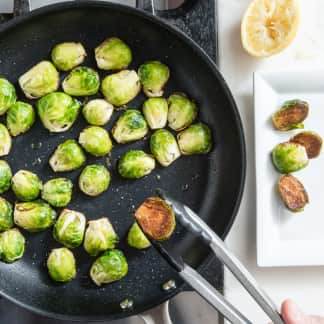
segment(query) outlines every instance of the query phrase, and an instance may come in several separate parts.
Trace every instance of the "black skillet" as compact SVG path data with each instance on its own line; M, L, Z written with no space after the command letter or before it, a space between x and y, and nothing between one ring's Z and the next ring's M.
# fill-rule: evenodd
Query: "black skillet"
M24 72L42 59L49 58L51 48L57 43L64 41L81 41L89 52L85 64L95 68L93 49L107 37L115 35L126 41L132 49L134 58L130 68L136 69L143 61L155 59L168 63L171 70L171 77L165 92L166 97L175 90L185 92L199 104L199 119L209 124L213 133L214 147L211 153L205 156L193 156L183 157L167 168L158 167L148 176L143 179L132 181L121 179L116 172L116 161L121 154L131 148L149 149L147 140L125 145L115 145L110 160L111 164L112 182L108 191L97 198L90 198L84 195L75 187L73 200L69 207L85 213L88 219L95 219L107 215L120 236L120 247L125 253L129 262L129 274L123 280L98 288L90 280L88 274L92 259L80 248L74 250L78 266L78 274L75 280L67 284L55 284L48 277L44 263L50 250L60 245L52 239L51 230L35 234L24 233L27 239L26 253L22 259L10 265L0 263L0 294L12 301L37 313L52 317L73 320L110 320L140 313L166 301L183 289L183 283L153 248L143 251L137 251L127 246L125 239L128 229L133 222L132 211L159 187L191 207L212 227L217 234L224 238L229 230L239 207L245 178L245 150L242 126L234 100L220 72L203 51L182 33L147 13L125 6L94 1L83 1L58 4L36 10L24 17L18 18L2 26L0 30L0 75L15 83L18 90L17 79ZM58 144L68 138L76 138L86 124L81 115L71 130L62 134L50 135L38 121L27 134L14 139L12 151L6 159L10 164L14 173L20 169L26 169L36 172L43 181L58 176L52 172L47 163L49 157ZM209 262L209 250L179 226L170 242L185 258L191 265L201 270ZM162 283L174 277L177 282L177 288L169 292L161 290ZM134 300L133 308L123 311L119 302L128 297ZM139 95L128 107L140 108L145 96ZM76 181L81 169L71 173L61 174ZM88 156L87 163L106 163L105 159L98 159ZM115 112L113 118L106 127L109 131L120 112ZM9 192L8 197L13 203L15 197ZM26 100L19 89L19 98Z

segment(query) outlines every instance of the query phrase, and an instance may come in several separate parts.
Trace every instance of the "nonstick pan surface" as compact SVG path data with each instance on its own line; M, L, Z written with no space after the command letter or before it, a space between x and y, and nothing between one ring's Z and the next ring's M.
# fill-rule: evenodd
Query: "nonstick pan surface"
M134 250L125 243L127 232L134 220L132 213L147 197L154 195L157 187L162 188L194 209L220 236L225 237L237 212L243 188L245 173L245 156L244 139L240 118L231 94L218 70L202 50L183 34L156 18L135 9L119 5L93 1L57 4L37 10L24 17L15 19L0 28L0 75L9 79L18 89L17 78L28 69L41 60L50 58L50 52L55 44L65 41L81 41L89 54L84 65L95 67L93 49L107 37L118 36L129 44L133 52L133 61L130 68L135 69L146 60L160 60L170 66L171 76L166 88L165 97L177 90L186 93L199 104L199 120L207 122L213 131L214 148L209 155L182 157L166 169L159 166L147 177L134 181L122 179L116 172L116 164L118 157L129 149L139 148L149 152L148 140L124 145L115 145L110 159L112 179L109 191L95 198L87 197L78 190L77 178L82 169L70 173L56 174L49 167L48 160L57 145L69 138L76 138L86 124L81 115L70 131L60 134L50 134L38 120L29 132L14 139L11 154L5 158L10 164L14 173L23 168L37 173L43 181L59 176L65 176L73 180L75 185L72 203L67 207L83 212L89 220L108 216L120 237L119 248L124 251L129 262L129 274L123 280L98 288L91 282L88 273L93 260L80 248L74 250L78 267L77 278L68 284L57 284L49 279L45 264L49 251L60 245L52 239L51 230L32 234L23 232L27 240L26 253L22 259L10 265L0 262L0 293L20 305L41 314L58 318L86 320L106 320L124 317L142 312L170 298L182 289L183 283L153 248L143 251ZM168 244L172 244L192 266L201 269L208 263L209 249L179 227ZM161 285L172 277L177 281L177 288L169 292L162 291ZM119 303L126 298L131 298L134 302L133 309L122 311ZM141 94L127 106L140 109L145 97ZM109 131L122 111L116 111L106 127ZM104 158L95 158L88 156L87 163L107 163ZM13 203L15 199L11 192L5 196ZM18 90L19 99L26 100L23 94ZM100 72L102 77L108 73Z

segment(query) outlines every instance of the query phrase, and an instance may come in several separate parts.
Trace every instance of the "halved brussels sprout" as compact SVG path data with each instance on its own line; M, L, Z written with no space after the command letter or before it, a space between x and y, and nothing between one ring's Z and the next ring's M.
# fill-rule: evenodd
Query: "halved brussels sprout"
M305 131L293 136L290 140L290 142L292 142L300 144L304 146L306 150L309 159L315 158L319 156L322 148L323 141L322 139L317 133L309 131Z
M61 213L54 226L53 231L53 235L56 241L60 242L60 243L69 248L73 248L77 247L81 245L83 241L85 228L86 224L86 219L83 213L74 210L64 209Z
M70 95L77 96L88 96L96 94L98 92L100 85L100 81L99 74L94 70L88 67L83 66L81 67L77 67L72 70L69 74L63 81L62 85L64 92Z
M86 161L86 157L81 147L75 140L69 139L59 145L56 149L49 161L51 167L54 172L59 172L72 171L77 169L81 167Z
M40 199L30 202L23 202L15 204L14 213L14 221L16 225L28 231L32 232L36 232L44 230L48 228L53 224L56 217L56 212L51 208L49 204Z
M98 157L103 156L109 153L113 146L110 137L108 133L104 128L97 126L89 126L82 130L79 136L79 142L86 152L93 155Z
M8 191L11 185L11 181L12 175L11 169L7 162L3 160L0 160L0 194L4 193L4 192Z
M110 180L110 174L108 170L102 165L91 164L85 167L81 173L79 179L79 186L81 191L90 196L96 196L102 193L109 188Z
M286 174L298 171L304 168L308 165L309 161L305 147L297 143L286 142L279 144L273 149L272 154L272 160L274 165L280 173Z
M159 163L164 167L168 166L181 156L181 154L176 140L173 134L169 131L165 129L159 129L153 133L150 139L150 148L152 153Z
M8 155L11 149L12 143L12 139L6 126L1 123L0 124L0 156L3 156Z
M151 245L150 241L147 238L141 229L139 225L135 222L131 227L128 233L127 240L128 244L132 247L138 249L144 249L150 247Z
M212 139L211 132L209 128L206 124L201 123L197 123L190 126L186 129L180 132L177 136L178 143L180 150L183 155L200 154L205 154L209 153L212 147Z
M99 46L95 48L95 56L97 65L100 69L107 70L121 70L127 68L131 62L132 58L132 54L131 50L127 44L126 44L120 39L116 37L111 37L102 42Z
M25 248L25 239L18 229L14 228L1 233L0 234L0 260L5 261L3 262L11 263L19 259L23 256Z
M77 100L66 94L62 92L54 92L45 96L38 100L37 107L38 113L43 124L45 128L46 128L51 132L59 133L68 130L73 124L77 118L80 108L80 104Z
M135 212L135 216L136 220L145 234L151 238L158 241L167 240L172 234L176 226L175 215L173 209L165 201L158 197L149 197Z
M114 249L116 244L118 241L118 237L111 224L108 219L104 217L99 219L88 222L88 226L85 233L84 246L85 250L92 256L96 256L100 253L105 251L109 249Z
M297 212L302 211L307 203L309 203L308 195L302 183L298 179L291 175L285 175L280 178L278 183L278 187L280 195L286 207L292 211Z
M85 49L81 43L73 42L64 42L56 45L53 49L51 53L51 58L54 64L58 69L62 71L66 71L70 70L79 65L83 63L87 55Z
M34 99L39 98L45 95L57 90L59 86L59 74L55 67L51 62L47 61L42 61L37 64L19 78L19 84L22 90L27 98Z
M151 129L156 129L163 128L166 126L168 113L168 104L166 99L164 98L148 98L144 103L142 108L145 118Z
M15 103L17 98L16 93L15 87L7 80L3 78L0 78L0 115L2 115L7 111L9 107Z
M105 252L98 258L94 262L90 270L90 276L94 283L98 286L120 280L125 277L128 271L128 264L126 259L122 251L116 249L114 250L110 250Z
M9 131L12 136L17 136L29 130L35 121L35 112L33 108L30 104L18 101L10 107L7 112L6 121L7 127Z
M297 99L293 99L295 100L290 100L283 103L279 110L272 116L273 126L274 124L275 129L282 131L286 131L300 128L304 128L303 121L307 118L309 111L309 106L307 102Z
M42 188L42 183L38 176L35 174L29 171L25 170L19 170L12 178L12 189L18 199L24 201L31 201L37 198L39 195Z
M184 129L190 125L197 116L197 108L196 104L192 101L188 99L186 95L181 93L173 93L168 99L169 106L168 115L168 126L172 129L178 131Z
M106 124L110 119L113 113L114 109L114 107L104 99L93 99L88 102L83 108L82 112L84 117L89 124L97 126L102 126Z
M3 231L7 230L13 227L14 222L13 221L13 212L12 205L5 199L1 197L0 198L0 232Z
M144 93L149 97L159 97L163 95L163 88L169 78L170 74L169 67L164 64L158 61L150 61L143 64L139 67L138 73L143 89Z
M136 72L132 70L124 70L117 73L111 74L105 77L102 82L101 90L106 100L115 106L121 106L126 104L136 97L140 90L140 83L139 78Z
M71 180L64 178L56 178L48 181L43 185L42 194L42 199L46 201L50 204L55 207L64 207L70 203L72 196L73 184Z
M63 247L61 248L57 248L52 250L47 260L47 264L48 272L50 276L54 281L61 282L67 282L73 280L76 275L76 262L73 253L68 249Z
M155 167L155 161L154 157L140 150L131 150L124 154L120 159L118 163L118 171L121 176L125 178L135 179L143 177L151 172Z
M112 130L112 134L117 143L122 144L141 139L147 134L148 130L148 126L143 116L140 111L133 109L128 109L119 117L117 121Z

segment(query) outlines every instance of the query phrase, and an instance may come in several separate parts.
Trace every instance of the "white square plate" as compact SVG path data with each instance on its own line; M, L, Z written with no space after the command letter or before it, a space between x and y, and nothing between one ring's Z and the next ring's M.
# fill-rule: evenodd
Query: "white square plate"
M304 184L310 198L310 202L303 212L293 213L284 206L278 194L276 186L280 175L275 169L271 160L271 151L276 144L287 141L292 136L302 130L296 130L285 132L277 131L272 127L271 117L284 101L297 98L308 101L310 108L309 116L305 121L305 130L312 130L324 137L324 68L312 69L286 69L271 71L261 71L254 74L255 139L257 224L257 260L259 266L289 266L324 265L324 151L317 159L312 159L306 168L293 174Z

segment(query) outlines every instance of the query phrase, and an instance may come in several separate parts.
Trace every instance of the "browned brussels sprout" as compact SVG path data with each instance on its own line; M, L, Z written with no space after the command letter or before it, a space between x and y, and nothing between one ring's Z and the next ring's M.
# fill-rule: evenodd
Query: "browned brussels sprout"
M296 135L290 139L290 142L297 143L303 145L305 148L309 159L314 158L315 158L319 156L321 151L322 145L323 142L321 137L317 134L314 132L309 131L305 131Z

